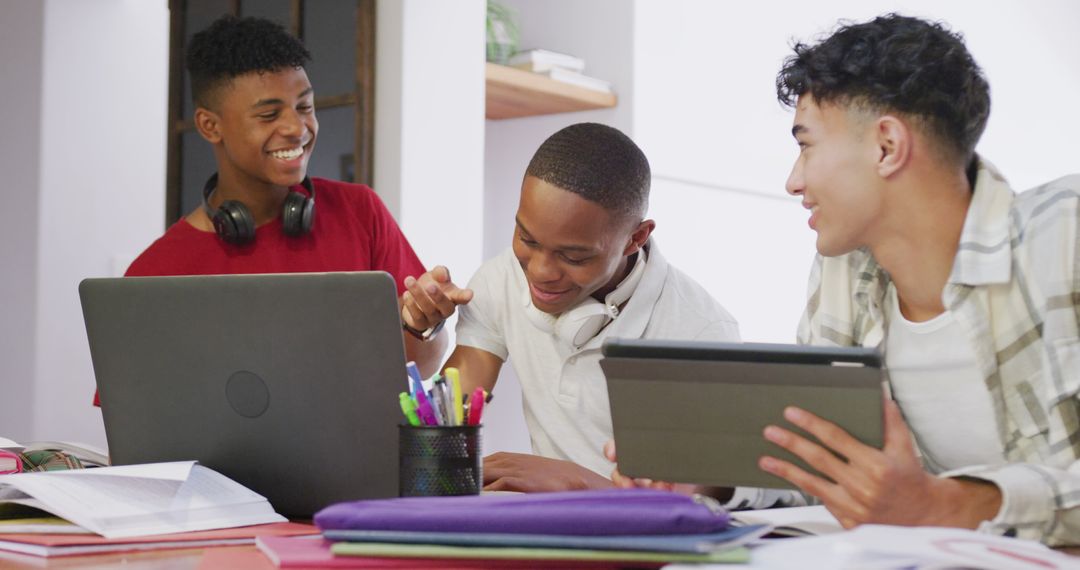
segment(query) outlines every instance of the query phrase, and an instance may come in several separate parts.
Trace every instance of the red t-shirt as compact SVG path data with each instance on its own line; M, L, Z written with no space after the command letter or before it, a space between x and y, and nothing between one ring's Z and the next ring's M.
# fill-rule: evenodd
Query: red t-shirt
M400 295L404 290L405 276L419 277L426 270L390 213L374 191L366 186L312 177L316 199L315 219L310 233L297 237L284 235L280 217L258 227L254 241L242 246L226 244L215 233L198 230L183 218L174 224L130 265L124 276L204 275L221 274L285 273L381 270L393 275ZM95 392L94 405L100 405Z
M254 241L245 245L230 245L219 239L214 232L201 231L182 219L172 226L131 264L125 276L240 274L383 270L391 274L397 283L399 295L404 291L403 279L409 275L418 276L426 270L389 212L373 190L365 186L312 177L316 198L315 218L311 233L291 238L283 233L280 216L258 227Z

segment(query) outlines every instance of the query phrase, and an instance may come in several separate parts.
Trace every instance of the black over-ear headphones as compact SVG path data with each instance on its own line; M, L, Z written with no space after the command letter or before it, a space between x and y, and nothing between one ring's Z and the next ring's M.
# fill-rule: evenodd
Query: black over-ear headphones
M209 198L217 186L218 174L214 173L206 182L203 192L203 208L210 219L218 236L227 243L239 245L249 243L255 239L255 225L253 217L247 207L239 201L227 200L216 210L209 205ZM307 190L308 195L292 190L288 192L283 205L282 220L283 233L293 237L309 233L313 225L315 213L315 192L310 178L306 176L300 184Z

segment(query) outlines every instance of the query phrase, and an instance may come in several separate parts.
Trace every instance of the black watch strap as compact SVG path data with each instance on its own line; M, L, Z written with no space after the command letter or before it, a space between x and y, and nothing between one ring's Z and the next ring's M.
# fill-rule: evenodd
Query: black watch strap
M403 321L402 325L404 330L416 338L424 342L432 340L442 329L445 324L445 320L443 320L436 324L436 325L425 330L419 330L412 327Z

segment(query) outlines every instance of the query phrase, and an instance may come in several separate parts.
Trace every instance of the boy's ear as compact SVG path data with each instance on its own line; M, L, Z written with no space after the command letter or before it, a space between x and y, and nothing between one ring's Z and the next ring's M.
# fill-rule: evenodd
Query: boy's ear
M220 117L214 112L202 107L197 107L193 118L195 127L202 137L212 144L218 144L222 139Z
M913 142L913 133L909 126L901 119L893 115L883 115L876 122L876 140L879 151L877 166L878 175L884 178L888 178L900 170L910 160Z
M650 219L645 219L639 223L630 236L630 240L623 252L623 256L627 256L637 252L647 241L656 226L655 221Z

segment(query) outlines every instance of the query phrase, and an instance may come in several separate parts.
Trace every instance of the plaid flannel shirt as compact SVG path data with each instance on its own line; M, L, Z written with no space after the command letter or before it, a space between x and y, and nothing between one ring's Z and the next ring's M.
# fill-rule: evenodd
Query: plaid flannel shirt
M954 265L943 293L943 302L969 337L991 398L1005 464L972 466L946 472L923 455L927 470L948 477L964 476L994 482L1003 492L1003 505L995 518L980 525L982 531L1040 540L1051 545L1080 544L1080 335L1077 330L1080 319L1080 175L1068 176L1017 195L992 165L980 159L973 198L967 212ZM883 349L891 306L886 292L890 278L865 248L841 256L830 258L817 257L810 275L808 304L798 330L799 343L840 346L876 346Z

